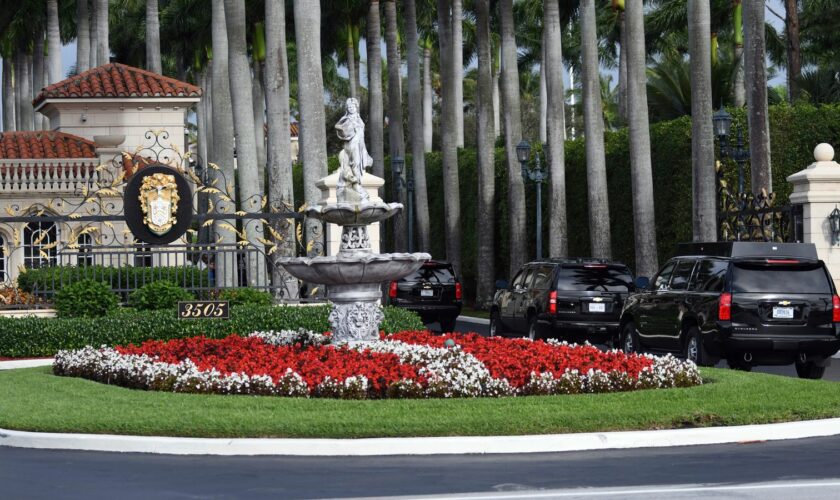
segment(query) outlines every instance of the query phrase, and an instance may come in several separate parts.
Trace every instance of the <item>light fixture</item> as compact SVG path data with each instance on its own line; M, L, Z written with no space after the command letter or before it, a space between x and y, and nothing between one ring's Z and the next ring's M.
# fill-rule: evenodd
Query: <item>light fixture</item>
M832 244L837 244L840 239L840 210L835 205L835 209L829 214L828 218L831 231L832 239Z
M527 140L523 139L516 147L517 158L520 163L526 163L530 158L531 147Z
M392 171L394 175L401 176L403 171L404 165L404 161L402 157L396 155L391 161Z
M713 116L713 127L715 135L719 137L725 137L729 135L732 122L732 117L722 106Z

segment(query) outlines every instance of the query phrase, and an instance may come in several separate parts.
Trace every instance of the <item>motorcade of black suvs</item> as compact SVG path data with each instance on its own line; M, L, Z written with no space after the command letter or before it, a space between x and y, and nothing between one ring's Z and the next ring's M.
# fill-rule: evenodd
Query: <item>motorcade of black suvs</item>
M393 306L405 308L417 313L424 323L439 322L442 332L450 332L454 330L456 321L462 310L462 286L454 272L451 264L443 261L431 260L425 263L415 272L399 280L390 282L388 296L388 303Z
M606 343L618 337L620 314L624 300L634 289L633 275L627 266L622 263L597 259L550 259L526 263L509 283L500 283L494 297L490 315L490 336L526 335L533 340L550 337L579 342Z
M833 355L840 349L840 298L826 266L818 257L813 244L786 243L728 242L724 243L696 243L679 245L677 255L668 261L653 279L637 278L637 292L628 297L621 315L621 344L626 352L666 352L679 353L700 365L710 366L725 358L731 367L748 370L757 365L796 365L797 374L803 378L821 378Z

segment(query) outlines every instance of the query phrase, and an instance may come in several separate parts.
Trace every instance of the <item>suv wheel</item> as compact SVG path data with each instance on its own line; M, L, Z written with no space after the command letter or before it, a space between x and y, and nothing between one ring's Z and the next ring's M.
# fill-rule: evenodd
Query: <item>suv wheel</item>
M637 353L639 352L638 337L635 328L634 322L630 321L623 328L621 339L622 351L626 354Z
M441 329L441 333L452 333L455 329L457 317L443 317L439 318L439 322Z
M688 329L685 342L683 354L684 358L693 362L698 366L713 366L714 364L703 346L699 329L695 326L693 326Z
M498 310L492 310L490 316L489 336L492 337L500 336L504 336L505 331L501 323Z
M536 316L532 316L529 320L528 325L528 336L530 340L534 341L542 339L542 335L540 333L538 323L537 325L537 320Z
M818 366L812 361L803 363L798 360L795 364L796 371L799 378L808 379L820 379L823 377L825 370L825 366Z

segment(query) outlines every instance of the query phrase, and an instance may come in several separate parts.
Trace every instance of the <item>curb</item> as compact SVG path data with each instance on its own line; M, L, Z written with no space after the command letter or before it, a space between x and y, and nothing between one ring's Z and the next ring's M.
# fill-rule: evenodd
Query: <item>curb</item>
M149 453L172 455L256 456L261 455L304 456L356 456L543 453L615 449L647 448L757 442L831 436L840 434L840 418L771 424L667 430L515 436L423 437L401 438L329 439L191 438L45 433L5 430L0 428L0 446L27 448L114 452Z
M53 358L46 358L44 359L30 359L22 360L0 361L0 370L6 370L36 367L53 365Z
M457 319L457 321L462 321L468 323L478 324L485 325L489 325L490 323L489 319L474 317L461 315Z

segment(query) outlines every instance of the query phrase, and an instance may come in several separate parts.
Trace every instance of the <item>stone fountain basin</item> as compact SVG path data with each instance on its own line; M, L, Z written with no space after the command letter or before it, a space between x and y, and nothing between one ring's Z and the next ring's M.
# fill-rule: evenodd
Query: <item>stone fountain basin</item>
M423 263L431 259L431 255L427 253L391 253L389 254L375 254L344 256L340 255L330 256L288 258L279 259L279 263L291 274L297 278L308 282L329 285L338 285L372 283L378 283L399 279L419 269Z
M403 209L403 205L399 203L386 203L381 202L363 202L356 204L342 202L309 207L305 211L306 216L342 226L365 225L383 221L397 214Z

